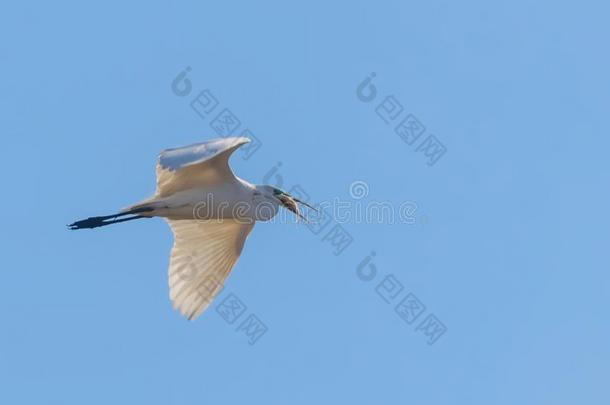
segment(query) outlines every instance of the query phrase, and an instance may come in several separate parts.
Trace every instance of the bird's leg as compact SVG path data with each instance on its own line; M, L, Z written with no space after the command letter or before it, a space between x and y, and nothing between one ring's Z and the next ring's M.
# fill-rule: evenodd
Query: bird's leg
M90 217L86 219L77 221L67 226L72 230L83 229L91 229L108 225L127 221L136 219L145 218L151 218L147 216L134 215L135 214L150 211L152 211L152 208L141 208L111 215L105 216ZM133 215L131 216L126 218L116 219L125 216L129 215Z

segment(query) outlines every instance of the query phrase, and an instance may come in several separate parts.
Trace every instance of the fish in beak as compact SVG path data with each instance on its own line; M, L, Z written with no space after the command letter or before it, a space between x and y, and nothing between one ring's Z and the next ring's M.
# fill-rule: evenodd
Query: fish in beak
M298 199L293 197L287 193L277 189L276 196L281 203L284 207L292 212L300 218L306 223L310 222L300 213L299 207L297 203L302 204L307 207L317 212L319 211L312 206Z

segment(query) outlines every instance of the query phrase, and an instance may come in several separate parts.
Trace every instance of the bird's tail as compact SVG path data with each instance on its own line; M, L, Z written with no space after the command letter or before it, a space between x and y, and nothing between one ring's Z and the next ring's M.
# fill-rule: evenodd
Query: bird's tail
M116 214L105 216L90 217L86 219L77 221L67 226L72 230L83 229L91 229L113 224L143 218L151 218L151 216L139 215L145 212L150 212L154 208L150 208L140 208L130 209Z

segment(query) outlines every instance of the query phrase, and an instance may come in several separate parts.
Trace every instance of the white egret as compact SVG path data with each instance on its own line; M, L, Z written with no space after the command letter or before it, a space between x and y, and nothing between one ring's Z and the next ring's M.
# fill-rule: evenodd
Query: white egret
M215 139L201 143L173 149L168 149L160 153L156 167L157 185L154 196L127 208L114 215L92 217L69 224L70 229L95 228L141 218L164 217L175 235L169 266L169 280L170 296L174 307L190 320L195 319L206 309L222 288L224 282L241 254L244 244L256 221L268 221L276 215L280 205L302 218L297 203L314 208L278 188L267 185L254 185L235 176L231 170L228 161L231 154L242 145L251 141L247 138L236 137Z

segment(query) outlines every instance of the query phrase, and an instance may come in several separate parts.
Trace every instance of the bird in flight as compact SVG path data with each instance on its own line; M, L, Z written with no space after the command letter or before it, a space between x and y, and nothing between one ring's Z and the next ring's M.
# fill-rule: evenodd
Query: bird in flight
M297 202L315 210L312 206L275 187L268 185L254 185L234 175L229 166L229 158L236 149L251 141L243 136L215 139L188 146L165 150L160 153L156 167L157 187L154 195L113 215L92 217L67 225L73 230L100 227L141 218L164 217L174 233L174 241L169 264L169 281L170 295L174 308L179 310L189 321L197 318L209 305L222 288L225 281L242 252L244 244L256 221L268 221L276 215L281 205L303 220Z

